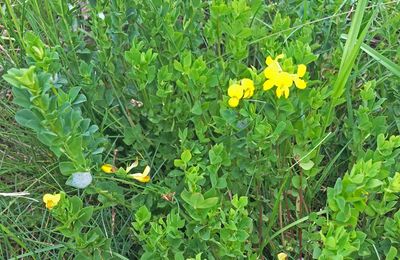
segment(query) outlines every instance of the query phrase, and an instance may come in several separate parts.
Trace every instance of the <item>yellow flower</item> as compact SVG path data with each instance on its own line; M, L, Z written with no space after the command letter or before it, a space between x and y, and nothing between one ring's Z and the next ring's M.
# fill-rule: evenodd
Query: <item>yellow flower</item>
M288 88L292 86L293 82L293 80L292 75L286 72L280 72L278 78L277 76L276 83L277 87Z
M233 84L229 86L228 91L228 95L230 98L228 102L228 105L231 107L237 107L241 98L242 98L244 93L244 89L242 85L237 84Z
M291 87L293 83L292 75L286 72L280 72L279 75L276 80L276 86L277 86L276 90L276 94L279 99L283 94L285 98L288 98L289 94L289 87Z
M282 95L287 99L289 95L289 89L294 83L298 89L302 89L306 88L306 83L301 77L305 76L306 70L306 66L303 64L298 65L297 72L296 74L291 74L287 72L283 71L279 63L279 59L283 58L283 53L274 59L269 55L266 60L267 67L264 71L264 74L267 80L263 83L263 89L266 91L276 86L276 94L279 99Z
M150 171L150 167L148 166L146 166L143 172L144 173L140 173L130 174L127 176L130 177L141 182L146 183L150 181L150 177L149 175Z
M55 195L49 194L45 194L43 197L43 201L45 204L46 208L51 209L56 206L59 202L61 198L61 194L53 194Z
M243 95L244 90L242 86L238 84L232 84L228 89L228 96L232 98L242 99Z
M254 92L255 89L253 80L247 78L243 78L240 83L241 84L233 84L229 86L228 91L228 96L230 97L228 101L228 105L233 108L238 106L241 98L249 98L253 96Z
M301 89L305 89L306 87L306 83L303 79L299 79L304 76L306 72L306 66L303 64L299 64L301 65L298 65L297 73L292 75L293 80L297 88Z
M228 102L229 106L234 108L238 106L239 102L239 99L235 97L231 98L228 100Z
M243 98L249 98L253 96L254 92L255 89L253 80L247 78L243 78L241 81L241 86L243 87L244 93Z
M288 258L287 254L285 253L279 253L277 256L278 260L287 260Z
M282 71L282 69L279 63L279 59L283 58L284 56L285 55L281 54L274 59L270 56L269 55L266 59L267 68L264 70L264 74L267 80L263 85L263 89L266 91L270 89L274 86L278 84L277 80L279 79L280 74Z
M101 170L106 173L115 173L117 171L116 167L110 164L105 164L101 166Z

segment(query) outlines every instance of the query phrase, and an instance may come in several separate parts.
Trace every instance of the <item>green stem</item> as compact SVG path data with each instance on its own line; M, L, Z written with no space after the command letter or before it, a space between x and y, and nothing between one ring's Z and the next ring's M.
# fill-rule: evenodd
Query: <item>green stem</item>
M307 216L297 220L286 226L276 232L266 240L264 241L263 248L273 239L278 236L282 233L302 223L306 221L310 218L310 215ZM324 214L328 212L327 208L323 210L316 213L318 216Z

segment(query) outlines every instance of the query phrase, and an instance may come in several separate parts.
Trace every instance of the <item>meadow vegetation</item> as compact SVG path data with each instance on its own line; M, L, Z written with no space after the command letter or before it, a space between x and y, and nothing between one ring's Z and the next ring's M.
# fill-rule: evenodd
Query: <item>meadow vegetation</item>
M399 259L400 255L400 47L400 1L339 0L319 1L292 0L282 1L238 0L217 1L183 0L168 1L160 0L19 1L3 0L0 12L0 75L0 259L228 259Z

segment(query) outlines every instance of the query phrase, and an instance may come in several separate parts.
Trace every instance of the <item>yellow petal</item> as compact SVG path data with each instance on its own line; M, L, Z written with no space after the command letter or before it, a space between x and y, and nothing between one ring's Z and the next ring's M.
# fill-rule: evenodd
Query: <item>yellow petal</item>
M131 178L135 178L140 177L144 174L141 173L136 173L132 174L128 174L127 176Z
M304 64L300 64L299 66L298 64L297 75L299 77L303 77L305 75L307 67L306 69L306 66Z
M293 83L293 79L291 75L292 74L290 74L286 72L281 72L277 78L276 83L277 81L277 86L280 87L286 88L291 87Z
M105 164L101 166L101 170L106 173L115 173L116 171L116 167L110 164Z
M250 98L254 93L254 84L253 80L246 78L245 78L241 80L241 84L244 90L244 93L243 98Z
M277 256L278 260L287 260L288 258L287 254L283 253L279 253Z
M54 207L54 203L50 200L49 200L45 203L45 207L48 209L52 209Z
M301 89L305 89L307 84L306 83L304 80L297 78L296 79L295 77L294 82L297 88Z
M137 157L136 159L131 165L126 168L126 173L127 173L134 168L138 166L139 162Z
M289 88L284 88L283 90L284 96L286 99L289 97Z
M242 98L243 94L244 91L242 86L238 84L231 84L233 85L229 86L228 91L228 96L233 97L235 97L239 99Z
M53 200L57 205L58 203L59 202L61 198L61 194L55 194L53 198Z
M51 194L45 194L43 197L43 202L45 203L50 200L52 199L53 195Z
M250 90L252 89L246 89L244 93L243 99L244 98L250 98L253 94L254 93Z
M146 166L143 172L144 177L145 176L148 176L150 172L151 168L148 166Z
M140 173L130 174L127 176L130 177L141 182L148 182L150 181L150 177L149 175L151 168L148 166L146 166L143 172L144 173Z
M289 88L287 87L277 87L276 90L276 94L279 99L283 94L286 99L287 99L289 95Z
M137 177L135 177L133 178L139 181L139 182L146 183L150 181L150 176L141 176Z
M49 194L45 194L43 197L43 201L45 204L46 208L51 209L57 205L61 198L61 194L54 194L56 195Z
M270 66L268 67L264 70L264 74L267 79L272 79L278 76L279 72L279 69L275 66Z
M237 107L239 103L239 99L234 97L230 98L228 101L228 105L233 108Z
M263 90L266 91L270 89L274 86L274 81L272 80L268 80L264 82L263 86Z
M279 99L281 97L283 92L281 87L277 87L276 90L276 95Z
M275 59L275 61L279 61L278 60L283 58L284 56L284 54L279 54Z
M253 80L247 78L243 78L241 81L241 84L245 89L250 88L254 88L254 84Z
M129 174L128 177L132 178L141 182L148 182L150 181L150 177L149 175L145 175L142 173L136 173L134 174Z
M266 65L268 65L268 66L272 64L274 61L271 56L268 56L266 59Z

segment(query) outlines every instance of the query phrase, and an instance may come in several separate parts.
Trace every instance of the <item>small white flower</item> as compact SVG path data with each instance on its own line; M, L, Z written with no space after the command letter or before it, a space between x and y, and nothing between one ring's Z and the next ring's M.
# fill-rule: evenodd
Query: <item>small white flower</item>
M99 12L101 13L98 13L98 17L103 20L105 19L105 16L103 12Z

